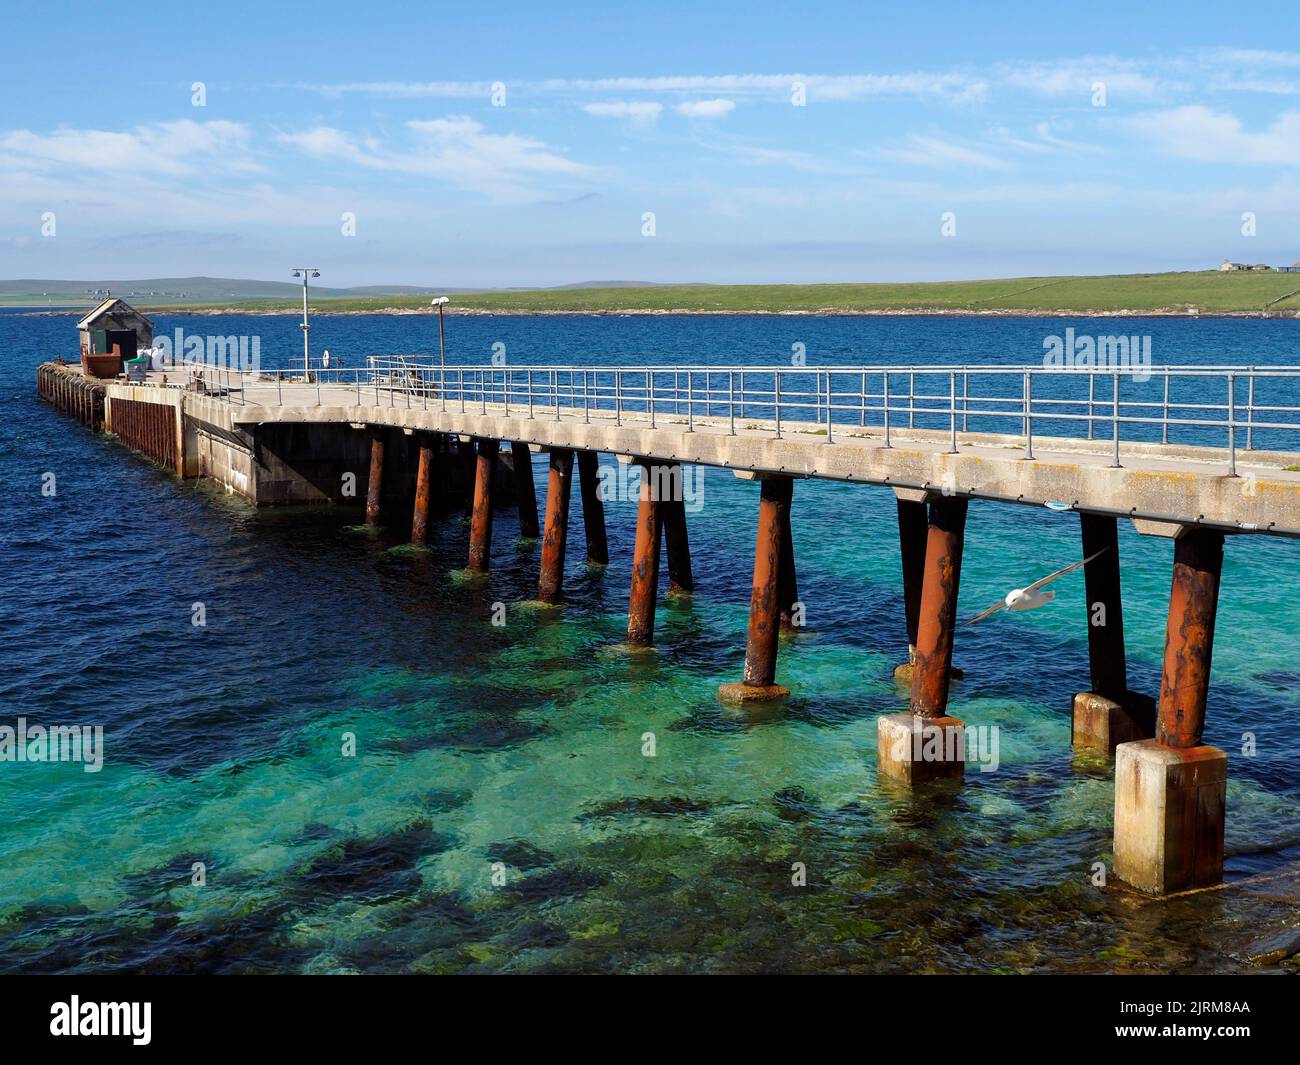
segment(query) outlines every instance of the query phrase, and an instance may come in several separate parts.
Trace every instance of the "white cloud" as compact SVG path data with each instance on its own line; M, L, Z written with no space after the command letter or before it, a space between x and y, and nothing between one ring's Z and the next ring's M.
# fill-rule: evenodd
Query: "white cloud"
M823 171L831 168L825 163L811 154L795 150L766 148L761 146L733 144L721 146L706 145L734 157L738 162L748 165L771 166L807 171Z
M62 128L46 135L27 130L13 130L0 134L0 150L31 166L70 166L93 171L127 171L179 175L193 172L198 161L207 169L251 170L257 168L248 153L249 130L242 124L226 121L200 122L185 120L138 126L129 132Z
M623 119L638 125L650 125L656 121L663 109L661 103L645 101L602 101L583 105L583 110L593 116Z
M943 167L954 166L970 167L978 169L1002 170L1009 169L1006 162L981 150L937 137L914 134L909 136L904 147L884 150L878 153L894 160L918 165Z
M488 133L480 123L463 115L443 119L410 121L405 125L411 134L410 143L395 149L374 138L361 139L333 127L317 127L307 131L280 134L279 142L293 146L319 158L341 159L370 169L433 177L463 189L481 191L504 199L523 195L525 180L540 175L575 177L589 173L588 168L548 149L544 143L518 134Z
M1275 79L1245 78L1233 78L1225 76L1217 76L1210 87L1217 91L1252 93L1271 95L1300 95L1300 82Z
M1099 146L1058 136L1052 123L1044 121L1036 124L1033 131L1035 139L1028 139L1017 135L1007 127L998 127L990 131L999 141L1017 149L1042 155L1062 152L1076 154L1090 154L1104 151Z
M688 93L715 92L737 95L771 96L788 101L796 83L805 86L808 101L851 100L882 96L939 96L964 100L983 99L988 87L982 80L962 74L895 74L823 75L795 74L738 74L610 78L600 79L554 79L532 84L533 88L553 92L633 92Z
M293 88L316 92L329 97L339 97L345 95L364 95L404 99L431 98L456 98L487 97L491 91L491 82L413 82L383 81L329 84L315 83L296 83Z
M1300 112L1288 111L1283 113L1266 129L1256 132L1246 130L1240 119L1231 113L1214 111L1200 104L1140 115L1127 121L1128 127L1165 154L1185 159L1207 162L1300 166Z
M914 97L940 97L964 102L983 100L987 94L987 81L964 73L915 73L899 74L852 74L848 75L790 74L735 74L605 78L597 79L556 79L505 82L510 90L546 94L634 93L718 93L770 97L788 103L795 83L803 84L809 101L842 101L891 96ZM486 96L491 89L487 82L387 82L297 84L296 88L336 97L350 93L398 98Z
M1136 63L1114 57L1084 57L1052 61L1037 61L1002 65L997 69L1001 80L1013 87L1048 96L1075 96L1086 101L1092 94L1094 84L1100 82L1105 86L1108 102L1114 97L1151 98L1172 87L1158 78L1143 72Z
M1268 67L1300 67L1300 52L1289 52L1265 50L1220 48L1209 50L1205 55L1213 62Z
M712 119L724 117L736 107L734 101L723 98L687 101L677 105L675 109L681 114L690 118Z

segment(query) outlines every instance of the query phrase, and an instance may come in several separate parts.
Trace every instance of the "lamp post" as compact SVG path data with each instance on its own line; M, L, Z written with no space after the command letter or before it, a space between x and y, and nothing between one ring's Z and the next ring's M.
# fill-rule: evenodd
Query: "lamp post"
M443 308L449 302L449 298L445 296L440 296L435 298L431 302L431 306L437 307L439 318L440 367L445 373L445 348L444 327Z
M310 267L294 268L292 272L293 277L301 277L303 282L303 321L300 326L303 332L304 354L304 369L305 377L310 375L309 350L308 290L310 278L320 276L319 269Z

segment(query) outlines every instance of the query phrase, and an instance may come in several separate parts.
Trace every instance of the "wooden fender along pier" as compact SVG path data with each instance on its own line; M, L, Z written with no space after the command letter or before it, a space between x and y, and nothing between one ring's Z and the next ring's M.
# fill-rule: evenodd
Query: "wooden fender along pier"
M538 599L562 602L570 496L576 464L589 563L607 564L604 513L597 490L597 456L605 452L642 468L628 614L628 644L651 644L663 543L672 595L694 588L681 483L682 463L722 466L757 484L758 523L743 677L720 687L720 698L741 705L779 702L789 691L778 683L779 634L799 606L790 520L795 480L817 478L891 488L896 499L909 656L895 674L911 686L909 710L879 718L879 777L909 788L959 780L964 770L963 724L948 705L967 512L971 498L1078 512L1087 601L1091 688L1073 698L1073 744L1115 755L1115 871L1125 882L1154 895L1217 882L1222 878L1227 754L1202 742L1225 536L1300 536L1300 368L1155 367L1148 378L1020 367L629 367L439 367L426 356L370 358L364 368L238 372L197 364L150 372L144 382L82 381L79 368L46 363L36 371L41 397L185 476L204 476L259 505L342 502L364 493L367 522L394 518L385 492L395 463L408 464L415 491L398 505L409 508L412 541L424 543L436 472L459 465L471 514L468 569L488 571L499 466L510 465L522 536L541 539ZM1156 698L1128 689L1120 592L1118 522L1171 543L1172 577L1162 681ZM529 450L546 452L550 461L543 522L539 522Z

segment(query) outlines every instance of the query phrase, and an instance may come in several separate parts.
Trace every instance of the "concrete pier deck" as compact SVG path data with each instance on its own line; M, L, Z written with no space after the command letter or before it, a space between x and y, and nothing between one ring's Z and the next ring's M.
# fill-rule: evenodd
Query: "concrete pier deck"
M429 388L400 389L361 382L304 382L300 370L297 382L238 375L235 387L201 394L175 386L176 372L164 387L161 373L152 373L147 384L108 383L108 398L178 405L184 416L219 434L236 437L270 425L390 426L399 429L525 442L544 447L595 451L728 468L741 475L772 473L880 485L1026 504L1048 505L1133 518L1144 532L1160 533L1163 527L1197 523L1229 532L1300 536L1300 453L1237 449L1124 440L1118 468L1111 440L1034 435L1030 459L1024 436L982 432L890 427L888 447L882 426L832 425L802 417L782 419L779 434L774 418L693 413L690 417L668 410L608 409L562 402L548 407L490 398L439 397Z

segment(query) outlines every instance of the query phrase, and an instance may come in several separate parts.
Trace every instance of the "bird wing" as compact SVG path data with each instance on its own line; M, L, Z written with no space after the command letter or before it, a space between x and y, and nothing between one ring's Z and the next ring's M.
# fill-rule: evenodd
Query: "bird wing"
M965 622L963 627L984 619L1007 607L1004 599L999 601L982 612Z
M1042 578L1025 588L1025 592L1032 592L1037 590L1093 560L1107 549L1103 548L1102 550L1085 559L1070 565L1047 576Z

